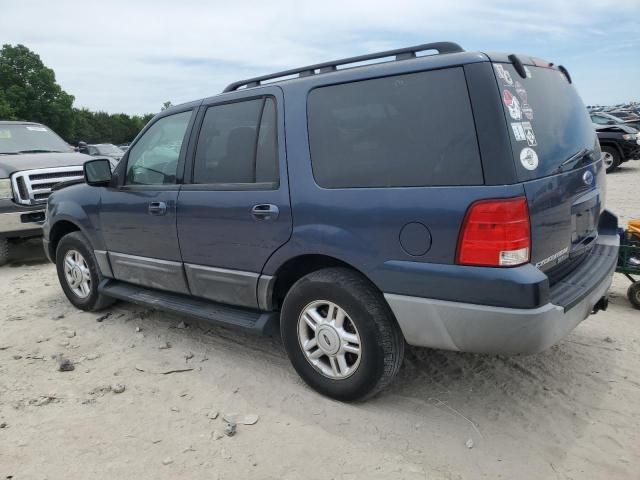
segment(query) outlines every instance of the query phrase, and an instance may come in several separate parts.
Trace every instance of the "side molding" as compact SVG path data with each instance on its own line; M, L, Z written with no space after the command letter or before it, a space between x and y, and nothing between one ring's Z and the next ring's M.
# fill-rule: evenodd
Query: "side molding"
M256 293L258 282L259 274L250 272L190 264L184 264L187 279L192 295L208 299L225 304L241 306L252 308L258 308Z
M260 275L258 281L257 290L257 294L258 308L265 311L272 311L274 307L272 300L276 277L268 275Z
M105 277L110 278L114 277L110 262L109 261L108 252L103 250L94 250L94 254L96 258L97 263L101 273Z
M123 281L127 282L177 293L190 294L188 289L181 262L177 262L137 256L119 253L109 252L108 254L114 277Z

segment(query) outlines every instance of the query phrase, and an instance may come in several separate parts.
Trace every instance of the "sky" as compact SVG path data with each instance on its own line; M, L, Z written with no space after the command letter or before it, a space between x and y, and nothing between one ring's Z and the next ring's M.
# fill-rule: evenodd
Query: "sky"
M214 0L115 0L103 1L0 0L0 44L23 44L39 54L46 65L54 69L59 84L76 99L75 106L115 113L140 114L157 112L166 100L176 104L213 95L235 80L339 58L436 41L455 41L468 51L497 51L533 55L567 67L585 103L607 105L640 99L640 0L433 1L429 0L321 0L218 1Z

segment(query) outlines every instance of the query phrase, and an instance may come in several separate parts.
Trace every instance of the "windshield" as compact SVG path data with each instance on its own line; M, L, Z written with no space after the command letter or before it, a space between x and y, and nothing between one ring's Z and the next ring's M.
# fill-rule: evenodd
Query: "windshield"
M123 155L124 153L122 150L114 145L110 144L103 144L101 145L96 145L96 149L97 149L99 154L104 155Z
M41 125L19 124L0 124L0 154L9 154L21 152L67 152L72 151L71 147L53 132L46 127Z
M520 180L524 181L551 175L557 172L560 165L581 150L598 150L594 158L599 158L599 149L596 135L589 115L576 90L561 72L555 69L527 66L527 78L521 78L510 63L493 64L503 101L504 113L509 126L514 158Z

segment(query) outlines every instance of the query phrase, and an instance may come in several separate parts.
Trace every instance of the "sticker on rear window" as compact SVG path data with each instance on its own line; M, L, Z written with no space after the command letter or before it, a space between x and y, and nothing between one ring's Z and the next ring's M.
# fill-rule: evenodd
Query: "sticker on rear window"
M31 126L26 126L27 130L34 131L43 132L47 132L47 129L43 127Z
M517 94L522 101L522 103L526 105L528 102L527 91L519 81L515 81L515 89Z
M511 86L513 85L513 81L509 71L505 70L504 73L504 77L505 83L507 86Z
M522 122L521 125L524 131L525 137L529 146L531 147L537 145L536 139L531 123L527 122Z
M525 74L527 78L532 78L532 75L530 69L526 66L524 66Z
M524 168L531 171L536 169L539 162L537 153L532 148L526 147L521 150L520 155L520 161Z
M499 64L494 64L497 76L504 82L505 86L513 86L514 82L509 71L505 70L503 66Z
M11 131L9 130L0 130L0 139L10 139L12 138Z
M521 120L522 116L521 108L520 107L520 103L514 95L508 90L504 88L503 95L503 101L507 107L510 115L512 119L517 120Z
M526 104L522 106L522 113L529 121L533 120L533 116L534 117L532 108L527 104Z
M512 122L511 125L516 141L524 141L526 140L526 136L525 131L521 123L519 122Z

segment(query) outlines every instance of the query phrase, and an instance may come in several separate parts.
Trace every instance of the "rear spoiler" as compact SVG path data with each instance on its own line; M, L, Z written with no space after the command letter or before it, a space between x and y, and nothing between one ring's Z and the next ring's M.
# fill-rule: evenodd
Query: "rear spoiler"
M537 57L531 57L526 55L518 54L490 53L482 52L488 57L491 62L498 63L509 63L513 64L514 68L521 77L526 79L526 71L524 65L545 68L556 69L562 73L570 84L572 83L572 79L567 69L561 65L556 66L553 62L546 61Z

